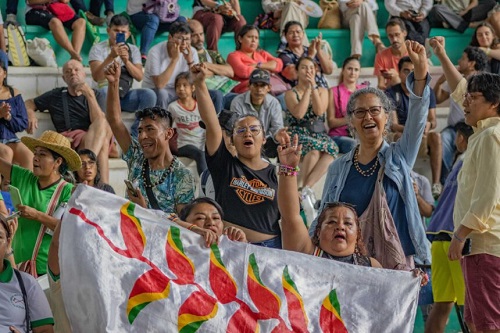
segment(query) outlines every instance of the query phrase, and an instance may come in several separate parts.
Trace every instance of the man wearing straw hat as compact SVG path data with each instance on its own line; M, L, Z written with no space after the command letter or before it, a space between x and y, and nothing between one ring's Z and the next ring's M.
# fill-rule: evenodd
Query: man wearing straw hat
M122 158L127 162L129 173L128 179L137 185L133 191L128 188L127 193L130 200L146 208L159 209L166 212L180 212L183 206L194 199L195 184L193 174L170 152L169 141L174 133L172 127L172 117L168 111L160 107L148 108L136 112L136 117L139 123L137 140L132 138L121 118L121 111L118 92L119 87L120 67L117 62L113 62L104 70L108 81L107 108L106 116L115 137L123 152Z
M56 88L33 99L25 101L27 112L41 111L48 110L51 116L52 121L57 131L70 139L73 149L89 149L97 155L100 167L102 180L105 184L109 182L109 162L110 144L112 136L111 130L109 126L98 102L100 98L99 92L92 89L86 82L86 75L83 65L79 62L75 60L69 60L63 67L63 79L66 83L68 87Z
M22 203L18 204L16 208L20 213L18 228L15 234L12 247L13 251L9 255L15 255L15 261L21 269L35 276L46 274L48 251L51 239L51 235L59 220L51 216L61 202L67 202L71 195L73 185L64 181L63 176L68 171L74 171L81 168L81 161L79 156L71 147L70 141L62 135L53 131L45 131L38 139L27 137L21 138L22 142L34 153L33 162L33 171L12 164L0 157L0 173L10 180L10 184L19 190Z

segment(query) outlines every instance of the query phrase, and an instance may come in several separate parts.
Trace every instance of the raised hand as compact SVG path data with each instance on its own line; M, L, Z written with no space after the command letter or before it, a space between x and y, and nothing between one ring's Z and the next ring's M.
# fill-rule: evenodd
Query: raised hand
M299 165L301 156L302 149L302 145L298 145L298 136L295 134L291 140L289 134L285 132L282 136L281 142L277 149L280 163L287 166L291 167L295 167Z
M426 77L428 70L428 60L426 54L425 47L419 43L415 41L408 40L404 43L406 43L406 47L408 51L408 55L411 59L414 66L414 75L416 80L424 79Z
M178 60L180 57L181 52L180 51L180 44L178 43L174 40L169 37L169 39L167 42L167 49L168 53L172 60Z
M431 46L433 49L434 54L439 57L442 56L446 55L445 46L445 38L441 36L437 36L430 39L429 42Z
M110 65L106 67L104 71L106 79L110 83L118 82L121 74L121 67L119 63L115 61L113 61Z

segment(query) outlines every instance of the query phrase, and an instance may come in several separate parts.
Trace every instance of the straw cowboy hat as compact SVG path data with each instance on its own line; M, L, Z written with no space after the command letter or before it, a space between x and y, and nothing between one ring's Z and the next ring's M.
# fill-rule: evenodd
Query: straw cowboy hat
M69 140L63 135L53 131L50 130L43 132L39 139L28 137L22 137L21 140L31 151L34 151L35 147L43 147L48 149L62 156L62 157L66 162L70 171L75 171L81 169L81 160L78 154L71 148L71 144Z

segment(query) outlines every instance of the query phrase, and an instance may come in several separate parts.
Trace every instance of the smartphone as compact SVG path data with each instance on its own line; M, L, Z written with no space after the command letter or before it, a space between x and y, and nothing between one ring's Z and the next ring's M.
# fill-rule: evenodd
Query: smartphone
M132 192L134 195L135 197L136 190L136 186L134 186L132 182L126 179L124 181L126 186L128 190Z
M412 17L416 17L420 14L414 10L409 10L410 13Z
M114 42L119 43L125 43L125 33L117 33L116 36L116 41Z
M7 222L19 216L20 214L21 213L17 211L12 214L8 216L4 216L0 214L0 220L5 221L3 222Z
M470 254L471 252L471 239L469 238L468 237L465 241L464 246L462 250L462 255L465 256Z
M19 189L11 185L9 185L9 192L10 194L13 207L17 210L17 206L19 205L23 205Z

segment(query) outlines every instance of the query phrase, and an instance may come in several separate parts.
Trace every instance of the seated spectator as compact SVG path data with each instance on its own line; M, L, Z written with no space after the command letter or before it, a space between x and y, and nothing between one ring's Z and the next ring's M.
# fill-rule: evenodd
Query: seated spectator
M497 1L497 3L493 9L488 13L488 17L486 21L488 23L492 26L497 36L500 36L500 5Z
M206 34L207 40L207 49L217 51L219 39L222 33L227 32L233 32L237 35L239 30L246 24L246 20L241 14L240 5L239 0L231 0L227 1L215 0L193 0L193 18L201 23Z
M110 193L115 194L115 192L112 186L106 183L103 183L101 180L100 170L98 162L97 157L91 150L87 149L82 149L77 152L82 162L82 166L80 169L73 172L74 177L77 183L82 183Z
M28 128L28 117L24 102L21 93L15 88L7 84L7 68L6 64L0 60L0 142L3 157L11 162L13 162L27 169L32 169L32 161L33 155L29 149L22 144L16 133L24 131Z
M328 203L320 216L312 237L309 237L308 231L301 217L299 199L296 194L298 190L295 168L299 165L302 147L296 134L291 141L289 136L285 135L286 139L282 139L282 145L278 147L278 153L281 164L279 173L279 209L282 216L282 236L284 249L356 265L381 268L380 263L375 259L368 256L361 234L361 229L358 217L352 205L336 202Z
M387 10L391 16L400 18L404 23L408 32L407 39L418 42L423 45L425 44L425 39L429 38L430 26L427 17L433 6L433 0L417 0L413 1L401 0L385 0L384 3Z
M92 89L86 82L86 74L83 66L80 62L73 60L69 60L63 67L63 79L66 83L68 87L60 88L56 88L37 97L26 101L26 109L30 112L37 110L42 112L48 109L56 131L71 139L71 144L74 149L89 149L97 155L101 169L102 181L107 183L109 179L109 164L110 144L112 141L112 133L98 102L102 98L100 93Z
M80 54L85 37L86 24L84 19L79 17L69 5L64 1L56 2L64 13L64 17L62 16L59 17L54 14L47 8L47 4L54 2L50 0L26 0L26 25L39 25L51 31L57 43L70 54L71 58L81 62L82 60ZM64 28L72 30L73 32L71 42Z
M456 137L456 124L464 120L464 116L463 107L450 98L450 106L447 121L447 126L443 129L439 135L442 148L442 160L441 183L443 183L451 170L456 152L456 147L455 143ZM488 66L488 59L485 53L476 47L467 47L458 62L457 70L466 78L487 70ZM439 104L447 100L450 96L453 89L443 74L438 80L435 85L434 90L436 97L436 102ZM442 56L447 58L445 51Z
M318 86L328 88L328 83L323 74L329 75L332 74L334 68L334 64L331 58L322 46L322 37L320 32L318 37L313 39L309 47L303 45L304 33L303 26L297 21L288 21L284 27L283 33L286 39L286 48L277 56L283 61L283 69L280 74L284 81L293 87L297 85L297 72L296 65L299 59L303 56L307 56L314 59L317 68L316 75L316 82Z
M228 55L227 61L232 67L235 74L233 79L241 82L241 83L232 90L236 93L241 93L247 91L249 86L249 78L252 71L256 68L264 69L276 74L282 71L283 65L282 60L274 57L266 51L258 49L259 45L259 30L257 27L250 25L245 25L239 32L235 38L236 46L236 50Z
M374 65L374 73L377 77L377 87L382 90L384 90L395 84L400 83L397 69L399 60L403 57L408 55L405 43L405 39L407 35L406 27L400 19L391 19L386 25L386 33L391 46L376 54Z
M488 71L496 74L500 74L500 43L499 39L491 25L487 23L481 23L475 30L471 41L470 46L478 47L482 49L486 54L489 58L489 63L490 67Z
M129 112L133 112L155 106L157 98L155 93L152 89L144 88L132 89L133 80L140 82L143 78L143 68L139 49L134 45L123 42L117 43L116 40L118 34L122 34L124 42L129 38L130 34L129 22L127 18L121 15L115 15L111 20L107 30L109 40L101 42L92 46L89 55L89 63L93 79L97 83L99 93L105 98L107 91L107 82L105 78L104 69L115 60L119 62L123 68L120 88L120 102L122 111ZM132 134L137 135L137 128L132 128Z
M395 85L387 89L386 93L390 99L394 106L394 112L391 113L391 119L392 140L396 141L400 139L403 133L408 115L410 93L406 83L406 79L410 73L414 71L414 66L410 58L407 56L400 59L398 66L399 77L401 83ZM441 162L442 148L438 145L430 145L427 137L431 136L430 131L436 128L437 124L436 115L436 100L435 95L431 90L427 120L419 150L418 157L425 158L429 153L431 166L433 187L432 193L437 198L441 192L442 187L440 182L441 174Z
M203 63L191 69L196 73L195 84L200 114L206 127L206 153L208 169L212 177L215 190L216 200L221 206L225 213L225 227L234 226L242 229L245 233L248 241L256 245L275 248L281 248L281 241L279 223L279 213L277 203L277 190L278 186L275 167L261 157L261 149L265 142L265 138L262 125L258 118L248 115L241 117L235 121L231 136L237 155L233 156L228 150L223 139L222 129L213 106L210 100L205 81L208 71Z
M338 148L334 141L329 137L326 131L325 117L328 106L328 99L329 95L327 89L316 85L315 74L316 74L315 63L311 58L303 57L297 62L298 83L293 89L285 93L285 99L287 106L285 121L291 134L298 134L299 142L302 146L301 155L303 159L302 165L303 183L302 195L312 195L312 188L321 178L326 172L329 165L337 156L338 152Z
M182 16L178 16L173 22L161 22L159 15L147 13L142 9L147 0L128 0L126 11L137 30L141 32L141 39L140 51L143 63L145 63L149 49L157 32L168 31L170 30L172 24L176 22L187 22L186 18ZM174 0L176 4L178 0Z
M49 333L54 332L53 328L54 320L49 305L42 289L35 278L26 273L16 270L8 259L12 254L11 244L14 236L6 222L0 221L0 289L2 293L2 310L0 313L0 329L4 332L28 332L28 326L33 333ZM29 303L29 312L27 316L27 309ZM29 319L29 323L25 322Z
M173 126L176 130L178 135L177 140L178 156L190 158L196 161L198 174L200 174L207 168L204 151L205 143L205 130L200 127L199 123L201 119L198 109L197 100L193 97L195 92L194 85L190 72L183 72L178 75L175 80L175 85L176 93L179 98L168 106L168 112L172 113L173 122Z
M197 52L199 61L204 63L210 72L214 75L224 76L229 77L233 77L234 73L232 67L227 64L225 60L220 53L215 50L209 48L205 48L205 35L203 30L204 28L199 21L193 19L188 22L189 27L191 30L191 46L195 48Z
M191 45L191 31L187 23L175 23L171 27L167 41L158 44L153 47L148 54L149 58L144 71L144 77L143 88L150 88L154 90L157 96L157 104L160 108L167 109L169 104L178 98L175 93L175 79L177 75L183 72L189 72L191 65L199 63L198 52ZM223 96L221 92L212 90L210 93L214 104L218 112L222 111L223 100Z
M221 235L226 235L231 241L247 242L245 234L241 229L232 226L224 227L224 215L221 206L213 199L206 197L200 197L195 199L183 208L179 215L180 221L179 219L173 220L178 224L187 228L190 230L203 236L206 242L206 245L209 246L214 243L217 243Z
M280 137L283 133L283 116L281 106L277 98L273 97L270 93L271 88L270 81L270 74L265 70L259 69L255 69L251 74L249 83L250 87L248 91L235 97L232 101L231 106L231 111L236 112L239 118L246 115L251 115L259 119L263 126L263 131L267 141L264 145L265 155L270 158L276 157L276 151L277 145L280 141Z
M2 16L2 14L0 11L0 62L4 63L5 69L6 71L8 67L8 58L5 40L4 32L4 28L3 26L4 24Z
M288 1L276 0L262 0L262 7L265 13L272 14L273 22L273 30L282 33L286 24L291 21L298 21L302 27L307 28L309 22L309 18L305 12L299 7L301 1L295 0ZM304 34L303 39L304 45L308 45L307 35L306 37Z
M359 58L362 56L362 46L365 34L365 32L374 45L377 52L386 48L380 38L375 12L378 8L375 0L369 1L340 1L339 4L342 16L342 27L350 29L351 56Z
M209 71L210 75L206 83L214 82L213 88L219 90L224 95L223 104L225 109L229 109L232 100L236 94L230 92L237 82L230 79L234 76L234 72L232 68L225 60L219 52L205 48L204 44L205 40L205 36L203 31L203 27L200 22L192 18L188 23L191 30L191 46L195 48L198 54L199 61L205 64ZM209 91L211 90L209 86Z
M357 90L368 86L367 82L359 84L357 83L360 73L360 62L358 58L354 57L348 57L344 62L342 66L342 70L339 77L339 85L332 88L328 105L327 114L327 118L329 131L328 134L339 147L339 153L344 154L352 150L356 145L356 140L353 138L348 126L349 120L347 114L347 105L351 94Z
M432 256L431 269L432 288L434 301L433 307L426 323L426 332L433 333L443 333L447 324L448 318L455 302L460 306L463 307L465 299L465 288L463 276L459 261L450 261L448 258L448 252L454 229L453 217L453 213L458 185L457 178L463 164L463 154L467 148L468 140L473 133L472 127L460 121L456 126L457 130L456 143L457 149L460 153L444 185L442 194L430 221L427 230L427 237L432 242L431 249Z
M486 20L489 11L495 6L496 2L495 0L480 0L482 1L474 0L475 1L468 0L464 1L444 0L439 3L434 5L429 13L428 18L431 28L436 28L449 27L461 33L462 33L468 28L471 23Z
M122 158L127 162L129 173L128 178L132 183L136 182L138 187L135 191L127 191L128 199L146 208L157 209L170 213L175 212L179 213L184 205L188 203L194 198L195 184L192 174L170 151L169 142L173 135L171 114L167 110L156 107L146 109L136 112L136 117L139 121L138 138L132 138L121 118L121 112L119 100L119 82L121 67L117 62L113 62L105 71L106 77L109 82L107 100L107 110L106 117L112 129L114 135L123 152Z
M19 189L23 203L15 208L20 212L18 229L14 238L13 247L17 264L29 262L33 255L36 259L36 267L25 267L24 271L28 271L34 275L41 275L46 274L48 248L51 240L51 232L58 223L58 219L51 216L61 202L67 202L71 195L73 185L64 181L63 177L67 171L74 171L81 168L81 161L78 155L71 147L69 140L62 135L53 131L45 131L38 140L25 136L21 140L34 153L33 164L33 172L10 163L0 157L0 173L10 180L10 184ZM34 253L36 242L40 242L40 247L38 253Z

